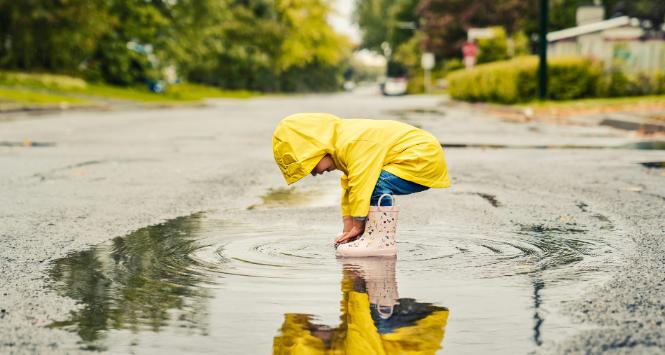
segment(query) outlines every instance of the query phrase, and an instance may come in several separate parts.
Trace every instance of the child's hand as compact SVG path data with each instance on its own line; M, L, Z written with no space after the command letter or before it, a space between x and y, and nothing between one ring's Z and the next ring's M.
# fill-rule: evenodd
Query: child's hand
M365 227L365 221L352 220L352 227L349 231L344 233L336 239L336 244L341 244L352 241L354 239L363 234Z

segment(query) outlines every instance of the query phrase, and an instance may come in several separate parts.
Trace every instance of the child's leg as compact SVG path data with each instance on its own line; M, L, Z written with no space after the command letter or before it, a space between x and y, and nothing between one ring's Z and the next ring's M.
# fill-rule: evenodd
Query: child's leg
M382 170L373 192L370 205L372 206L376 206L381 195L385 194L396 195L405 195L423 191L430 188L410 181L407 181L395 175ZM381 206L390 206L393 204L392 199L388 198L381 199Z
M339 245L336 252L338 256L352 257L371 256L392 256L396 255L395 233L396 229L398 212L396 207L386 208L391 211L380 211L375 207L371 207L366 220L365 231L359 238L351 242ZM429 189L427 187L405 180L385 171L382 171L372 194L371 205L376 206L381 196L385 194L394 195L405 195ZM394 204L391 198L383 198L381 201L381 206L391 206Z

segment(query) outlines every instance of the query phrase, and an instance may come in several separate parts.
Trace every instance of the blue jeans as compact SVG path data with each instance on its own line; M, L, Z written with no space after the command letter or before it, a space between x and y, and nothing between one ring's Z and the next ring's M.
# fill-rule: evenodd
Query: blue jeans
M376 185L373 191L370 206L377 206L380 196L384 194L397 195L406 195L423 191L430 188L410 181L408 181L386 171L382 170ZM384 197L381 201L381 206L391 206L393 203L392 199L388 197Z

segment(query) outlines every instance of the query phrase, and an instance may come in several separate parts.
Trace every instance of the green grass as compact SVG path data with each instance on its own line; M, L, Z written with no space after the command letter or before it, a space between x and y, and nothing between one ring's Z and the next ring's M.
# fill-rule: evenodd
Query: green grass
M88 84L82 79L69 76L61 75L38 73L6 72L0 70L0 85L7 86L11 86L26 87L40 89L61 90L84 89Z
M165 93L153 93L142 87L133 87L129 88L95 84L88 85L85 89L73 89L68 91L73 93L104 98L127 100L149 103L195 103L208 98L249 98L257 94L247 91L228 91L202 85L187 83L180 83L168 87Z
M97 101L122 100L146 104L189 104L198 103L207 98L249 98L257 95L257 93L241 90L223 90L213 87L189 83L181 83L168 86L165 93L152 93L145 86L129 87L121 87L102 84L92 84L78 78L61 75L30 73L6 72L0 72L0 101L40 105L66 102L73 104L79 104Z
M21 104L51 105L64 103L71 104L84 104L89 101L80 98L55 94L15 88L0 88L0 102L13 102Z
M535 108L554 108L595 107L619 105L619 106L648 103L654 103L665 104L665 95L651 95L649 96L638 96L609 98L596 98L560 101L534 101L527 104L521 104L516 106L529 106Z
M561 101L537 101L509 106L517 109L522 112L527 109L532 110L534 115L557 116L561 117L579 115L592 115L604 113L619 112L660 112L665 110L665 95L652 95L650 96L639 96L608 98L596 98ZM663 116L654 116L655 119L663 119Z

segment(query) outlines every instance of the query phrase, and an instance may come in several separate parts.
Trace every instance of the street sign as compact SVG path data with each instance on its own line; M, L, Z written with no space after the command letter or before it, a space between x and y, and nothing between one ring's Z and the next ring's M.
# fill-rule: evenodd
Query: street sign
M435 57L433 53L432 53L427 52L422 54L421 61L421 67L426 70L430 70L434 67L435 63Z
M494 29L490 28L470 28L467 32L467 40L469 41L473 41L477 39L487 39L492 38L495 36Z

